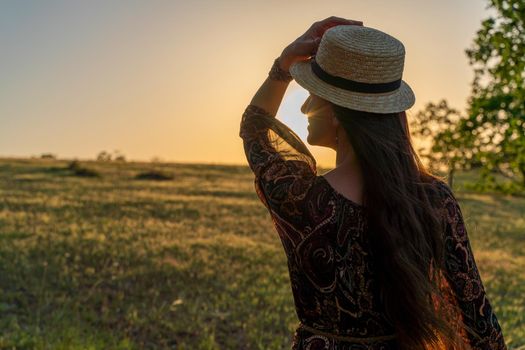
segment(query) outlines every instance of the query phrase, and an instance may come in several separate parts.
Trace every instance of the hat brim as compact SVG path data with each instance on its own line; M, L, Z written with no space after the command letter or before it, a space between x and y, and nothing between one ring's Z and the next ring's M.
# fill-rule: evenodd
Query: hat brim
M392 92L382 93L365 93L350 91L330 85L316 76L311 67L311 59L299 61L292 64L289 70L290 74L299 85L316 95L329 101L337 105L356 110L377 113L395 113L407 110L415 104L415 96L409 85L403 79L399 88Z

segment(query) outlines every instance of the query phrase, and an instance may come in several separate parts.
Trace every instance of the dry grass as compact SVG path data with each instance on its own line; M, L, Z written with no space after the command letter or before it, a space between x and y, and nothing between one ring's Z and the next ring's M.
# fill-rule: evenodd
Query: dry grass
M157 164L154 169L175 175L173 180L161 181L135 180L137 174L151 170L149 163L82 162L101 175L100 179L72 176L66 161L54 160L4 159L0 164L0 348L13 349L287 349L290 345L292 333L297 323L284 253L267 211L254 193L253 176L248 167L208 165ZM503 329L509 348L525 345L525 260L524 256L525 200L462 191L457 194L461 204L475 256L489 297Z

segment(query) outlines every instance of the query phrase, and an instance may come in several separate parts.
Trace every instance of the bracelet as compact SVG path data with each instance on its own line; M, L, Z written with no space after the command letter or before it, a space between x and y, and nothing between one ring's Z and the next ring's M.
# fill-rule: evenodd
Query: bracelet
M290 73L280 68L279 63L279 58L281 57L277 57L274 61L273 65L268 73L269 79L274 80L286 82L290 82L293 78Z

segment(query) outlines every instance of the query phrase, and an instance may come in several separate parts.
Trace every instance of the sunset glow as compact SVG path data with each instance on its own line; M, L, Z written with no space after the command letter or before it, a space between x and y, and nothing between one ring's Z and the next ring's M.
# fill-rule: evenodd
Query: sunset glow
M409 110L409 118L428 102L446 98L454 108L465 109L473 73L464 52L470 44L481 21L489 12L479 0L428 2L407 0L394 2L374 1L288 2L284 3L227 1L214 2L150 1L75 2L71 1L11 1L0 4L0 40L2 47L0 98L0 157L27 157L49 152L63 158L93 159L102 150L110 151L118 150L130 160L149 160L155 156L165 161L246 164L241 140L238 135L240 118L249 101L266 76L274 60L286 46L305 31L313 22L332 15L363 21L365 25L387 32L403 42L406 49L404 78L416 93L416 105ZM297 132L306 143L306 120L299 110L308 93L292 81L278 113L279 118ZM333 167L336 158L333 150L308 145L320 166Z

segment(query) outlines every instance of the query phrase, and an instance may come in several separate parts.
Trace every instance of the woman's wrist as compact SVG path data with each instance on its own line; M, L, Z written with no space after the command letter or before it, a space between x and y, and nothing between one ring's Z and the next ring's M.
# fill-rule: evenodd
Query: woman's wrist
M282 56L280 56L275 59L271 68L268 74L271 80L274 80L286 82L290 82L293 78L289 72L289 70L288 72L289 67L288 63L284 60L283 61Z
M286 60L286 58L281 55L278 59L279 59L279 66L283 71L288 72L291 64Z

